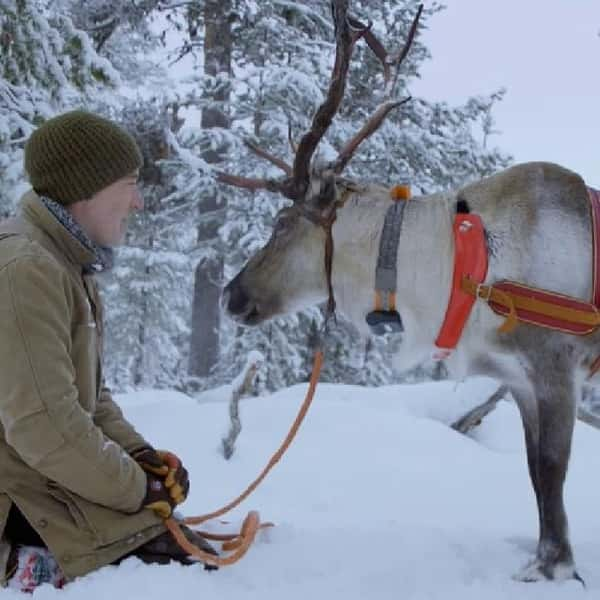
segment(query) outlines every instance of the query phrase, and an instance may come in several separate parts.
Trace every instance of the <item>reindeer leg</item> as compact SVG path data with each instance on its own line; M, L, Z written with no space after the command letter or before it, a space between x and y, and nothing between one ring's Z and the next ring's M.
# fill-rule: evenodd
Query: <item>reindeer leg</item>
M532 386L521 363L518 367L510 367L507 363L503 364L501 360L495 360L489 353L478 357L470 366L470 374L481 374L493 377L503 382L508 388L519 409L523 426L526 448L529 474L536 498L539 518L539 527L540 533L542 528L542 513L538 471L539 421L537 400Z
M575 387L572 374L572 366L566 361L561 361L557 352L553 360L543 368L535 369L532 382L537 402L538 422L538 436L524 417L524 424L530 474L538 502L540 525L540 534L536 557L516 578L523 581L575 578L581 580L575 570L572 552L568 537L568 526L563 497L563 488L569 459L575 416Z
M520 412L524 433L527 457L528 469L537 504L539 520L539 530L541 533L542 527L542 510L539 480L539 421L537 401L532 391L525 391L519 388L511 387L511 392Z

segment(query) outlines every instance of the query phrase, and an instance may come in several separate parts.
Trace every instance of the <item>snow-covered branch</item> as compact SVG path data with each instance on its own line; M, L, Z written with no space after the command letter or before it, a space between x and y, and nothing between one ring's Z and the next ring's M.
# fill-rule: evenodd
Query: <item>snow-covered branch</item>
M246 364L243 370L240 374L232 383L232 393L229 406L229 411L231 422L230 429L226 437L222 439L223 451L224 456L227 460L233 455L235 448L235 442L242 428L239 413L239 402L242 397L248 393L256 375L264 363L264 357L259 351L252 351L249 356Z

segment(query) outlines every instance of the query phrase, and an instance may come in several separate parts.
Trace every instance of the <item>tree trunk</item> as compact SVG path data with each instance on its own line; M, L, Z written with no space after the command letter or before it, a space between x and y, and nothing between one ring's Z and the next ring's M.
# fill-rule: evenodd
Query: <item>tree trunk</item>
M144 381L144 377L146 370L145 358L146 350L146 333L148 314L148 292L145 287L141 290L140 309L140 316L138 330L137 353L134 360L133 379L134 386L138 387L142 385ZM146 282L150 275L150 268L147 264L145 268Z
M146 346L149 337L148 330L152 328L151 299L148 287L154 276L150 258L155 249L155 235L152 223L161 210L160 198L165 195L166 191L159 162L167 157L168 142L161 126L144 131L143 123L135 122L136 131L145 133L138 138L145 158L140 174L140 180L143 185L143 192L145 208L142 216L145 228L143 247L146 258L144 268L144 280L139 299L139 320L136 349L133 365L133 382L136 387L145 385L150 376L148 354L153 351Z
M194 377L205 377L209 375L219 359L219 326L220 314L219 303L224 263L222 253L218 247L218 231L221 224L219 213L223 215L222 206L219 202L218 191L205 196L200 205L200 224L198 228L198 245L211 249L198 265L195 272L195 281L192 311L192 325L189 368L189 374ZM231 66L231 29L230 25L231 7L231 0L207 0L204 9L205 38L204 38L205 74L215 77L220 73L230 74ZM202 110L201 124L203 128L229 128L229 119L223 108L229 99L229 85L224 85L209 95L212 103ZM217 148L206 152L203 157L209 164L221 161L225 148Z

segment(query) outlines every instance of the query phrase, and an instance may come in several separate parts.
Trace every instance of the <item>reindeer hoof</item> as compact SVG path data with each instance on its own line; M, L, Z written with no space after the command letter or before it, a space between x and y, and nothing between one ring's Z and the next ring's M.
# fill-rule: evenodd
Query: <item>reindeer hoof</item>
M536 558L526 565L520 572L513 576L513 580L524 582L532 582L553 580L558 581L565 581L571 579L578 580L585 588L585 582L577 572L573 563L547 563Z
M522 582L531 582L544 581L551 578L545 573L545 569L543 569L541 563L536 558L526 565L517 573L513 577L514 580Z

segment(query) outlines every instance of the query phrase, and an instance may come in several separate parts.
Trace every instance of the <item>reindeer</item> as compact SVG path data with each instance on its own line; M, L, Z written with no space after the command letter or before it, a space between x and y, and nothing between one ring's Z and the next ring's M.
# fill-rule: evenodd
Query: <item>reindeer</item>
M506 299L506 288L494 288L494 282L512 280L570 298L587 298L593 293L593 229L586 185L578 175L554 164L538 162L515 166L454 191L421 196L404 203L396 263L396 307L404 328L402 348L397 357L398 364L408 367L430 357L435 338L447 315L455 281L455 253L458 249L455 227L459 215L475 215L480 219L488 264L480 282L471 282L472 306L453 352L445 360L451 374L458 378L477 373L493 377L508 386L522 416L529 472L539 512L539 540L535 557L514 577L523 581L575 578L582 581L575 568L563 498L563 486L568 465L578 397L585 371L600 350L600 339L593 325L583 336L563 332L560 327L540 328L515 312L516 297ZM393 100L393 89L398 70L416 32L420 8L402 51L392 57L368 28L348 14L348 0L335 0L332 4L336 35L336 56L328 94L298 146L292 167L257 147L252 148L285 171L281 179L250 179L219 172L219 181L247 189L264 189L279 193L294 201L292 206L279 211L270 240L225 287L221 301L227 313L240 324L250 325L327 300L330 313L336 307L360 329L367 334L366 316L373 311L373 290L382 228L391 204L389 187L349 181L340 175L360 143L377 129L387 114L406 100ZM352 48L363 37L384 65L386 88L383 102L333 162L311 169L312 155L334 117L342 99ZM492 301L505 305L503 311L491 311Z

